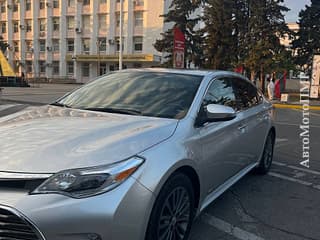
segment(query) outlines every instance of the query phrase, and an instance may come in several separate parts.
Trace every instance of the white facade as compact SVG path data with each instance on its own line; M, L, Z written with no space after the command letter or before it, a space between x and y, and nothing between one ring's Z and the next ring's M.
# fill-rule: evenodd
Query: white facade
M0 0L0 34L10 46L7 52L9 63L20 73L24 72L27 77L64 78L72 78L79 82L85 82L109 71L118 69L119 41L119 32L120 0L114 0L5 0ZM165 6L168 1L140 0L124 0L124 7L123 48L123 60L124 68L150 67L159 64L161 60L161 54L154 49L153 45L163 31L163 18L158 17L164 13Z

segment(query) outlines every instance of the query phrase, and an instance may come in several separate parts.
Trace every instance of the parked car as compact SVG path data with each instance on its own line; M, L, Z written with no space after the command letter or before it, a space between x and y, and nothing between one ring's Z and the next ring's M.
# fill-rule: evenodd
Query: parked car
M249 80L238 74L221 71L193 71L154 69L128 70L108 74L81 87L48 106L32 107L0 119L0 239L69 240L91 239L120 240L156 240L165 239L180 240L188 238L193 219L220 195L250 171L254 169L261 173L267 173L271 166L276 133L272 117L273 111L272 106Z

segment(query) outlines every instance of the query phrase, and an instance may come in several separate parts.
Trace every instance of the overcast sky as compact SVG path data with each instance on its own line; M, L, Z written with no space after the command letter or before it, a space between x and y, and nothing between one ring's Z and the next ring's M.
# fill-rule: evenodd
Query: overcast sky
M305 5L309 5L310 1L311 0L285 0L285 3L287 7L291 9L286 15L286 21L289 22L296 22L298 19L299 13L301 9L305 8Z

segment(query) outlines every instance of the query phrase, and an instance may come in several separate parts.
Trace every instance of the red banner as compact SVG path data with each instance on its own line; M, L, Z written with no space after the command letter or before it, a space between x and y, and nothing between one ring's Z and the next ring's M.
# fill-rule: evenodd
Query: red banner
M174 68L182 69L184 68L185 48L185 36L183 32L178 28L176 28L178 27L174 28L174 42L173 65Z

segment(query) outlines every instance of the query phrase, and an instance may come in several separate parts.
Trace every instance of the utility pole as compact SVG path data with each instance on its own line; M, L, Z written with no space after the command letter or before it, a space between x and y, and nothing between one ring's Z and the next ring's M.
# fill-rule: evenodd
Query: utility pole
M123 0L120 0L120 34L119 32L120 37L119 44L120 44L119 53L119 70L122 70L123 62Z

